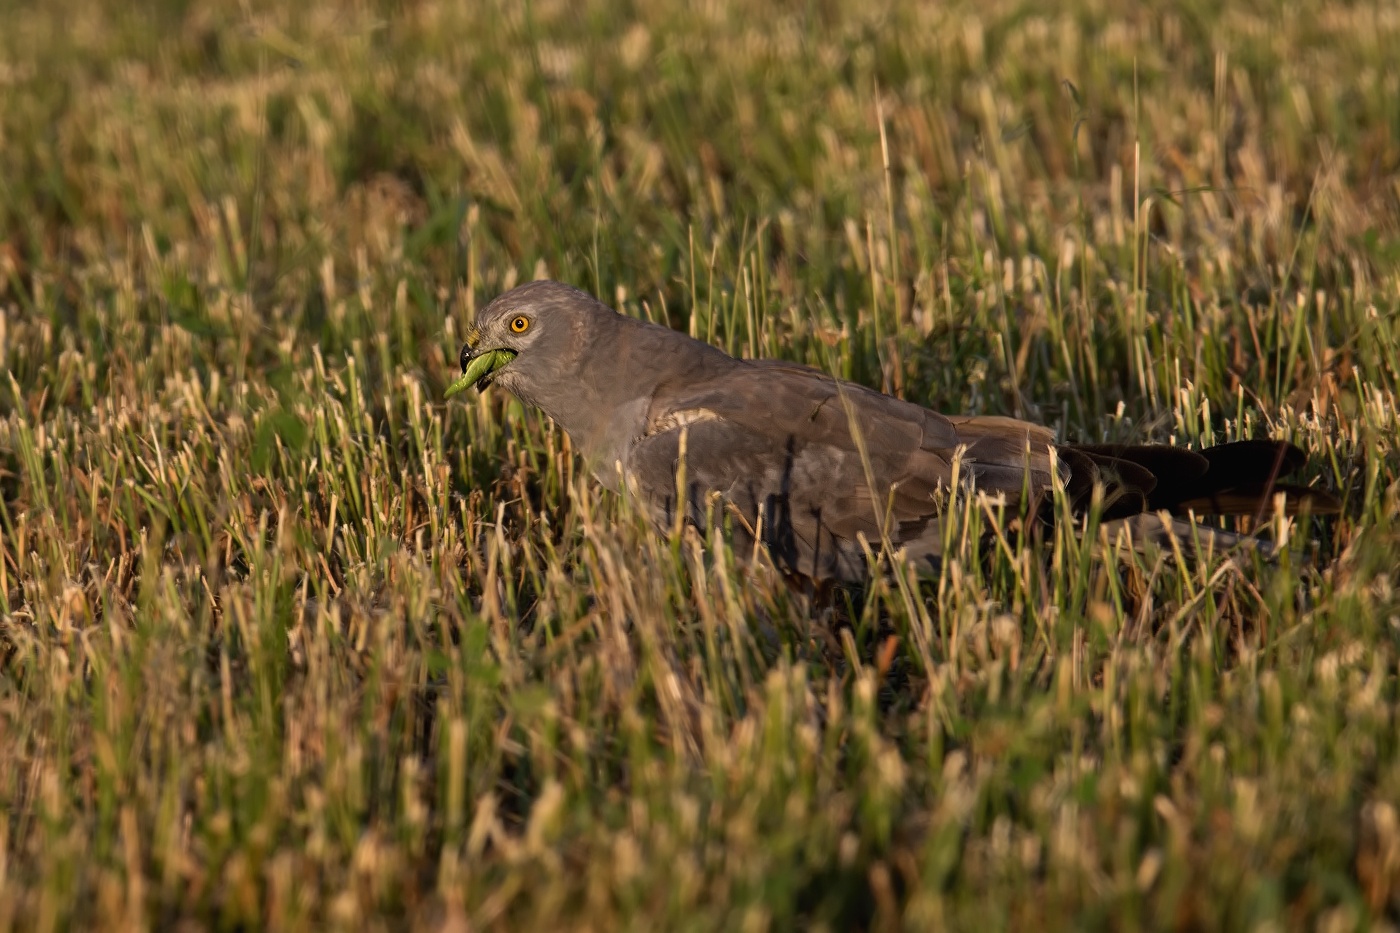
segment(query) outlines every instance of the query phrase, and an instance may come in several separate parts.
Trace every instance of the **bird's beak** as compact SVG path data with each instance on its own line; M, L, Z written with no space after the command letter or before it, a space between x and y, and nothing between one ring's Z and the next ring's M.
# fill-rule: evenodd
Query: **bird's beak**
M443 397L449 398L474 384L482 391L488 386L494 373L512 361L517 355L515 351L507 349L497 349L477 351L470 342L461 349L460 362L463 375L449 386Z

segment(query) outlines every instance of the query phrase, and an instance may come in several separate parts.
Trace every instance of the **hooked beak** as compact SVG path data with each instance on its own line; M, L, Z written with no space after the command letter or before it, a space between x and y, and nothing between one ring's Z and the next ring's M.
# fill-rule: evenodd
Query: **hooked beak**
M517 357L516 351L502 348L482 351L477 351L470 341L461 348L460 361L462 375L445 390L444 398L449 398L474 384L479 390L483 390L490 384L493 374Z

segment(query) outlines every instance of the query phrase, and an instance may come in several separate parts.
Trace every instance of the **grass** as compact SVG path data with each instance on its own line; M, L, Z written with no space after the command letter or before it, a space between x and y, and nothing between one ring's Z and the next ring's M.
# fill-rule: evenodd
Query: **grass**
M397 4L56 1L7 7L0 43L0 562L0 929L847 929L1377 929L1400 921L1400 449L1400 76L1400 18L1390 3L1075 4L620 0ZM660 537L580 472L560 431L499 393L440 401L473 310L502 289L543 274L743 354L799 359L942 410L1017 414L1053 423L1067 439L1153 439L1193 445L1267 433L1302 445L1318 482L1346 498L1342 519L1303 523L1277 563L1107 561L1066 531L1041 556L1005 549L982 561L960 543L994 516L951 514L952 555L935 580L880 580L846 626L830 626L767 574L742 572L722 541Z

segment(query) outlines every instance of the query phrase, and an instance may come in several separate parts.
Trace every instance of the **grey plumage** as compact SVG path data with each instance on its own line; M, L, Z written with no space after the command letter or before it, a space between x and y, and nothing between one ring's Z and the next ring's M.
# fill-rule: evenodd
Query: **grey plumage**
M1267 510L1273 492L1285 491L1290 510L1335 511L1338 503L1323 492L1278 483L1279 476L1302 465L1301 451L1272 440L1223 445L1199 453L1164 446L1059 446L1046 427L1006 417L949 417L804 366L772 360L740 360L676 331L618 314L582 291L544 280L512 289L484 307L461 352L462 377L448 392L493 382L548 414L569 434L599 482L615 490L626 481L662 527L670 527L679 510L697 525L715 501L731 513L738 552L760 540L780 568L816 580L860 580L868 573L863 541L876 552L885 540L917 562L937 557L943 537L938 516L956 474L980 491L1004 497L1010 514L1043 512L1056 469L1076 507L1086 507L1096 485L1104 487L1107 519L1136 521L1148 510L1234 514ZM684 496L678 496L677 474L684 444Z

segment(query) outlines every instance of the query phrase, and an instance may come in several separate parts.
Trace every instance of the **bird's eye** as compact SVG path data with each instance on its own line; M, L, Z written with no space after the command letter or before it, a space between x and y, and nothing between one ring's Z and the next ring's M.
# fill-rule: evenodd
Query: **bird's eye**
M523 333L529 328L530 324L529 319L523 316L516 316L510 323L510 327L511 331L518 334Z

